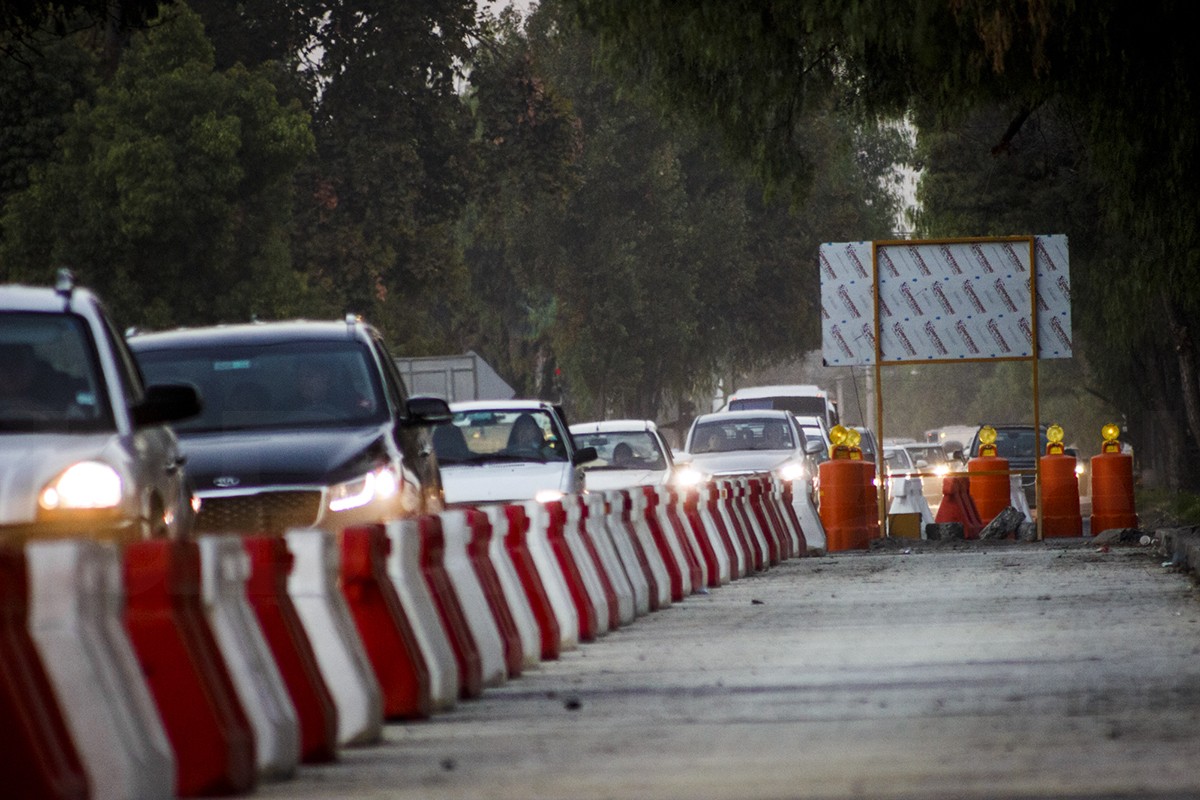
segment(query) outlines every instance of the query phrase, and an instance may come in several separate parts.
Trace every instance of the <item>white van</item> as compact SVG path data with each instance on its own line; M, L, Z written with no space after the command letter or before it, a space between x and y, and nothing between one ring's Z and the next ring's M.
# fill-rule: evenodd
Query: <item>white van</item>
M824 419L827 431L839 423L839 418L836 403L826 391L815 385L772 385L738 389L728 399L722 411L776 409L788 410L798 417L817 416Z

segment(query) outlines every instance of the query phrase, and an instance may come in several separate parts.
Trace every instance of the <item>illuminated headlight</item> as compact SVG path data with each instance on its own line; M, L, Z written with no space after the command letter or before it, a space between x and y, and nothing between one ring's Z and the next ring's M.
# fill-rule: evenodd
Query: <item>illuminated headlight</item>
M788 462L780 467L777 471L778 477L785 481L792 481L804 478L805 474L805 469L803 464L798 462Z
M946 465L940 465L935 467L933 471L935 476L939 478L945 478L950 472L950 468Z
M679 471L676 476L676 483L682 486L695 486L701 483L705 480L705 475L698 470L691 468L684 468Z
M390 466L384 466L357 478L332 486L329 492L328 506L330 511L337 512L358 508L377 500L384 500L395 495L399 488L399 480Z
M42 489L39 495L39 503L42 509L49 511L76 509L105 509L119 507L122 497L122 480L118 472L108 464L92 461L78 463L68 468Z
M1074 471L1077 477L1082 477L1086 471L1086 466L1081 462L1077 462L1075 466Z
M560 500L566 495L562 491L550 489L542 489L535 493L534 499L540 503L547 503Z

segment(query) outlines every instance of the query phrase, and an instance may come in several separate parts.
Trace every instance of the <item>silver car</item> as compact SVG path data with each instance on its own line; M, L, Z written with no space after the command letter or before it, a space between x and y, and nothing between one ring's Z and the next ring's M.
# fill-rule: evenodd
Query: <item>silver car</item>
M196 414L201 407L195 389L183 385L145 387L133 357L96 296L75 285L69 274L61 274L56 288L0 285L0 536L35 537L84 535L126 541L137 538L187 535L193 515L182 456L174 433L165 424Z

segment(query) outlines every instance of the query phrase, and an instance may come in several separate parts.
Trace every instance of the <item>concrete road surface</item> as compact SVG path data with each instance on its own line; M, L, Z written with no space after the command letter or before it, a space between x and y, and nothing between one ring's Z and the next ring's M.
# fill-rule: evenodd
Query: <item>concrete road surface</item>
M1200 794L1200 597L1190 577L1166 568L1148 548L1114 548L1108 553L1074 539L1067 544L957 543L795 560L655 613L425 722L388 725L384 744L345 752L337 765L303 768L296 780L260 786L257 796L297 798L468 798L659 799L750 798L1199 798Z

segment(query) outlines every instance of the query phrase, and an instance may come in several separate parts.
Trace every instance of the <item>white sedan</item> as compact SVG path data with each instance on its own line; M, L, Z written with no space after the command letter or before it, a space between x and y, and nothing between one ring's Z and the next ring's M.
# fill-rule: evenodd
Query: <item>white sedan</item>
M674 461L670 448L651 420L608 420L575 424L569 429L578 446L595 448L598 457L585 465L587 489L597 491L648 485L668 485L674 475Z

